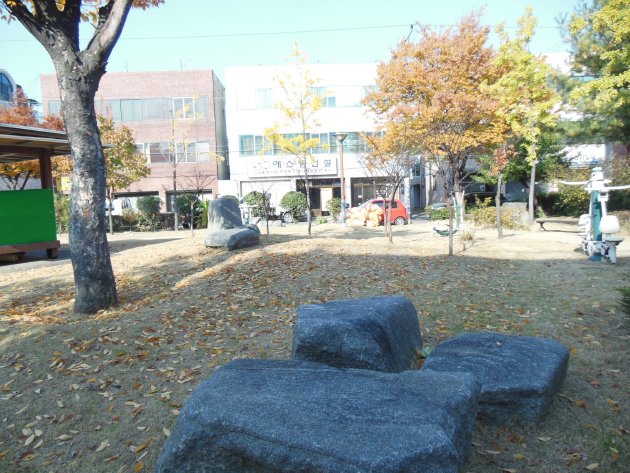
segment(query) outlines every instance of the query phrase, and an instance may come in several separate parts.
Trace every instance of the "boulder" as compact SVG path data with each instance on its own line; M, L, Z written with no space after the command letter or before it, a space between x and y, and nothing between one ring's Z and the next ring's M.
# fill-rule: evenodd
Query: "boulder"
M506 335L497 333L469 333L446 341L436 346L424 363L422 369L444 372L467 372L473 374L478 380L481 386L481 394L479 412L480 419L496 424L503 424L516 419L532 422L540 421L548 411L555 396L559 391L566 375L568 364L569 352L566 347L550 339Z
M224 247L230 250L239 249L254 246L259 244L259 238L260 232L252 230L251 228L243 227L239 228L229 229L207 234L204 240L205 247L217 248Z
M250 360L234 360L220 368L194 391L184 405L169 438L162 449L156 467L158 473L178 473L210 471L243 472L311 472L332 473L355 472L380 472L455 473L461 471L469 450L479 392L478 383L468 374L459 374L413 371L396 374L354 369L339 369L316 363L298 361Z
M411 301L403 296L378 296L368 298L299 306L297 313L297 320L293 331L292 358L301 360L320 362L332 366L343 368L360 368L388 372L399 372L413 368L417 359L417 354L422 348L422 339L416 310Z
M208 212L208 231L203 243L208 247L224 247L230 250L239 249L257 245L259 242L259 236L260 232L255 225L243 225L241 217L239 205L235 199L227 197L222 197L211 202Z
M238 228L244 227L241 216L240 208L236 199L229 197L220 197L211 202L208 211L208 233L214 233L222 230Z

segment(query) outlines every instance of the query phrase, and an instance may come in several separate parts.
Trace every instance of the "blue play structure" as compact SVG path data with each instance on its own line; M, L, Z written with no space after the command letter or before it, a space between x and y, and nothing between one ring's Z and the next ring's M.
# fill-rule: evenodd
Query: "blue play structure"
M581 216L578 223L581 231L583 251L588 254L590 261L603 261L608 260L612 263L616 263L616 248L624 239L616 234L620 229L617 217L612 215L608 215L607 210L608 193L615 190L630 189L630 185L618 186L607 186L612 181L604 179L603 170L600 166L592 169L591 179L587 181L575 182L560 181L564 184L571 185L582 185L590 195L589 213Z

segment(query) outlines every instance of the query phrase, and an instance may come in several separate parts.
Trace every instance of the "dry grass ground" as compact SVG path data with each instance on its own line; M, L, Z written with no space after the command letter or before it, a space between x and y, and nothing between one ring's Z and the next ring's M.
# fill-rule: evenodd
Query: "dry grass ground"
M479 425L473 439L473 451L465 472L630 472L628 342L630 338L629 317L618 309L616 287L630 285L630 241L621 244L618 265L592 263L578 250L578 235L569 232L509 231L500 242L493 231L478 231L464 252L457 241L458 256L447 258L447 239L431 235L429 222L394 228L394 245L387 243L381 229L316 225L313 239L306 239L304 225L274 228L258 248L232 252L204 248L202 233L119 234L110 240L121 305L88 318L71 313L73 293L70 262L0 266L0 472L115 472L152 471L159 451L188 393L217 366L237 357L288 358L296 307L301 304L379 294L402 294L412 299L418 311L425 342L429 347L462 331L488 330L551 337L567 345L572 352L568 377L549 417L541 425L494 427Z

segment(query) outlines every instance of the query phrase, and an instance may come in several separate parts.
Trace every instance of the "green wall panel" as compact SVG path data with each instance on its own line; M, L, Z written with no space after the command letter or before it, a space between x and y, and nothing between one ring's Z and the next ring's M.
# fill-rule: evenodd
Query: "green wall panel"
M23 244L57 240L53 194L51 189L34 189L32 190L10 191L0 191L0 245Z

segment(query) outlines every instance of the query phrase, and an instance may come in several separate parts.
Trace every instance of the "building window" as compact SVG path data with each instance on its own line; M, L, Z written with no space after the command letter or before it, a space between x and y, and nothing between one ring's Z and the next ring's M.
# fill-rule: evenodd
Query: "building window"
M417 177L423 176L422 175L422 164L421 162L417 162L413 164L412 176Z
M241 156L266 155L280 155L285 154L279 145L275 143L272 145L263 135L239 135L239 152ZM326 133L311 133L308 138L318 138L319 144L310 149L312 154L336 154L338 151L338 142L334 132ZM349 132L344 142L344 150L351 153L365 153L368 149L368 143L360 132ZM294 139L299 134L282 134L283 139ZM366 132L365 135L372 136L382 136L383 132Z
M173 111L176 119L208 118L208 96L203 96L195 98L191 97L167 98L125 99L117 99L109 100L95 99L95 107L98 114L109 116L115 121L120 122L160 120L171 120ZM58 113L54 107L56 102L50 101L49 106L49 113Z
M254 135L241 135L239 138L239 150L241 156L252 156L254 153Z
M208 96L203 96L194 99L195 114L195 118L208 118Z
M48 112L48 114L55 115L60 115L61 113L61 102L59 101L49 101L47 106Z
M142 120L166 120L170 119L170 112L171 108L170 100L162 98L158 98L154 99L142 99Z
M274 105L273 100L273 89L269 88L260 88L256 90L256 109L266 110L268 109L272 109Z
M6 75L0 73L0 99L7 102L11 102L13 100L13 96L14 92L12 83Z
M211 161L210 148L209 142L205 141L206 142L196 142L196 150L197 162L207 162Z
M211 162L210 145L208 141L200 142L179 142L175 144L175 149L173 150L172 143L168 142L141 143L136 145L137 151L147 157L148 162L153 163L170 163L175 155L177 163L186 162Z
M171 154L170 145L168 142L157 142L155 143L147 143L149 154L149 158L151 163L163 163L170 162L171 158Z
M333 90L329 88L325 87L312 87L311 92L322 99L322 107L336 107L336 98Z
M330 153L332 148L330 140L332 139L336 141L335 137L330 133L317 133L309 135L311 139L315 138L319 140L319 144L311 149L312 154L321 154Z
M192 97L184 97L180 98L174 98L173 103L174 119L183 119L194 118L194 108L193 101Z
M121 113L121 121L125 122L134 121L142 121L142 101L138 99L127 99L120 101Z

